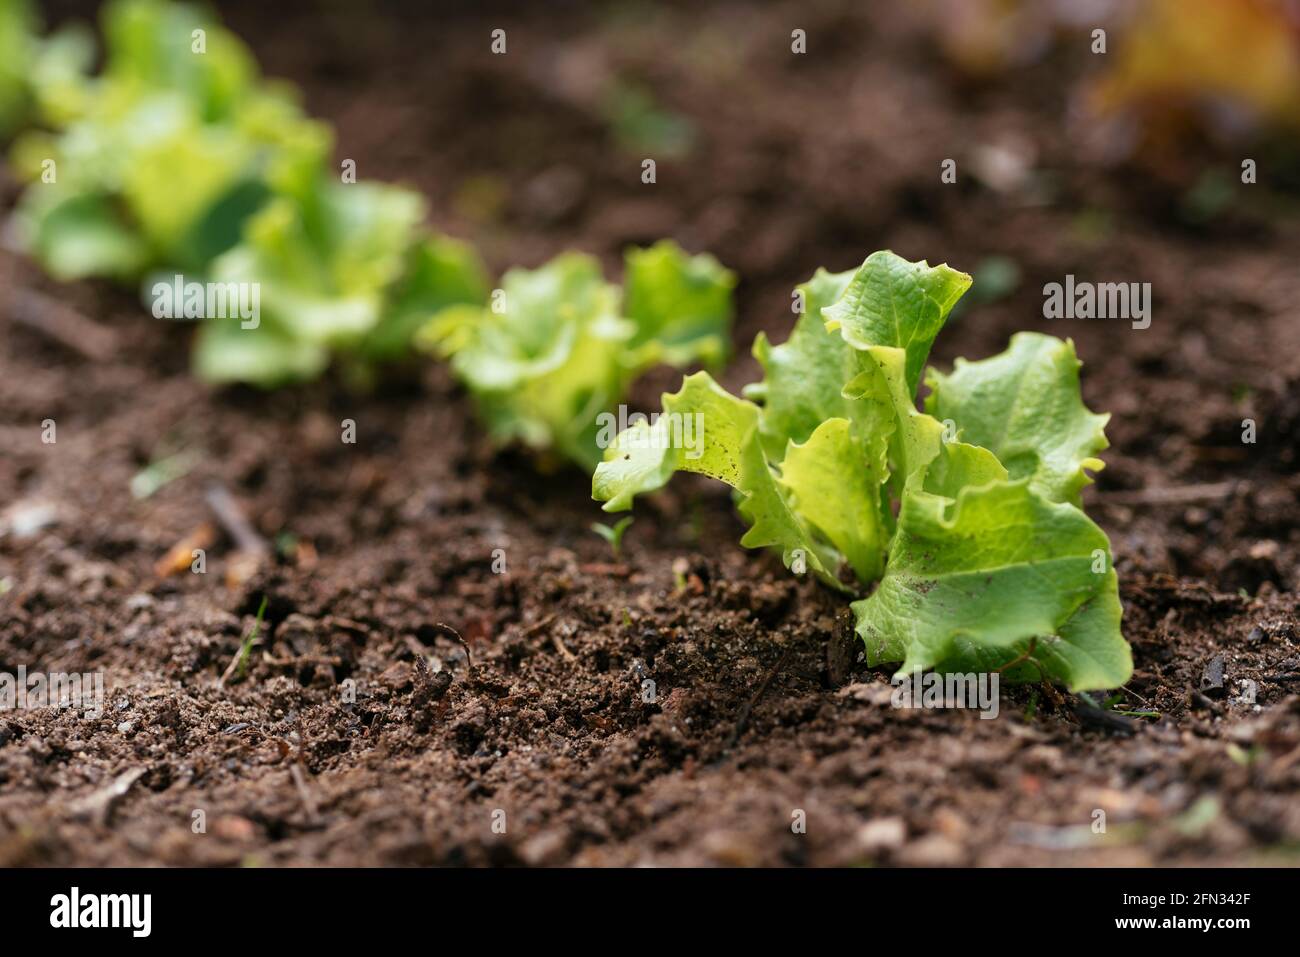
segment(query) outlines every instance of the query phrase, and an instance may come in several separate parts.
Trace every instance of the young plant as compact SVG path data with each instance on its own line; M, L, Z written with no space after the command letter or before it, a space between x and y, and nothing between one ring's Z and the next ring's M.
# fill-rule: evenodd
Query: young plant
M233 672L237 680L242 680L245 675L250 654L257 641L268 603L268 597L264 594L259 605L253 625L248 634L241 643L240 649L218 684L223 685Z
M194 364L199 376L214 383L243 382L269 387L317 377L337 354L354 374L367 375L372 363L399 358L406 351L416 330L431 316L451 305L486 302L488 277L476 253L463 242L423 233L424 201L418 194L400 187L366 182L343 184L325 173L323 163L309 157L272 181L275 195L246 225L242 242L213 261L209 274L215 282L259 289L259 315L254 323L237 315L205 322L196 341Z
M284 150L328 144L328 131L303 116L291 89L263 81L245 45L199 8L150 0L117 0L104 8L105 64L94 78L83 74L94 53L87 38L76 33L52 44L33 82L44 128L28 133L13 146L15 168L32 181L15 212L18 240L57 278L107 277L134 282L152 267L198 272L238 240L243 223L268 197L266 177Z
M615 523L612 527L603 523L592 523L590 529L609 543L615 562L621 558L621 541L628 527L634 520L632 516L626 516Z
M331 131L303 116L290 86L264 81L247 47L198 8L154 0L117 0L104 8L106 60L99 76L84 75L93 53L88 38L75 33L46 40L35 60L35 98L46 130L30 133L15 145L16 164L33 179L15 215L19 240L58 279L105 276L128 282L141 280L157 311L162 290L215 284L223 292L224 314L212 315L194 299L185 304L184 318L206 319L197 337L194 361L198 375L215 383L244 382L268 387L316 377L339 355L355 379L368 377L373 363L403 356L417 327L448 305L486 301L487 277L476 255L462 243L423 231L424 199L402 187L344 181L330 166ZM0 21L28 22L18 5L0 7ZM0 109L7 83L0 74Z
M672 242L663 241L650 248L629 250L625 258L624 289L606 281L595 258L568 252L535 270L513 269L505 274L488 307L452 307L433 318L417 337L417 343L449 360L455 373L474 396L491 436L499 445L517 441L538 452L556 451L589 470L600 460L602 413L610 413L624 398L631 383L647 369L663 362L680 368L695 362L717 366L726 357L734 276L709 255L688 256Z
M740 542L747 547L773 546L796 573L810 571L831 588L850 594L870 593L851 604L869 665L902 661L901 671L1001 671L1009 681L1049 678L1076 690L1117 687L1131 676L1131 653L1120 632L1121 608L1107 537L1080 509L1080 494L1107 443L1103 429L1108 417L1088 412L1080 397L1077 360L1072 343L1033 333L1017 334L1004 354L979 362L960 362L949 376L930 371L924 412L913 403L930 348L952 307L971 284L967 274L877 251L859 269L833 275L822 270L796 291L803 310L787 343L773 347L761 333L753 347L765 378L744 391L749 400L730 395L704 372L686 377L679 392L663 396L664 415L621 432L593 476L593 495L609 512L629 509L635 496L662 487L676 470L703 473L733 486L749 530ZM688 449L675 437L675 423L702 414L703 443Z

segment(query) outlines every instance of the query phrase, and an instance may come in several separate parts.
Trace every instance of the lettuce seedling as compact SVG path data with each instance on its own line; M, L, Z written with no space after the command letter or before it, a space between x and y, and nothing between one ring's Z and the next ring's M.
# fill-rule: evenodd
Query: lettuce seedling
M454 304L482 304L487 298L487 275L475 252L462 242L422 232L425 205L421 195L397 186L366 182L343 184L327 176L322 165L309 159L273 182L275 197L246 223L243 241L214 261L209 274L216 283L258 284L260 313L255 324L236 316L205 321L196 340L194 363L200 377L215 383L244 382L269 387L319 376L336 353L363 375L370 363L398 358L408 349L413 334L431 316Z
M63 279L102 276L143 284L158 316L159 291L196 281L221 288L224 302L238 294L241 309L184 311L187 318L206 319L196 339L195 370L206 380L273 386L315 377L339 354L356 377L366 376L374 362L399 358L426 319L451 304L485 302L487 277L476 255L464 244L423 231L424 200L409 189L371 183L344 183L328 168L333 138L328 128L303 116L291 87L263 80L247 47L198 8L153 0L119 0L106 6L103 21L107 57L101 74L86 76L93 49L81 33L50 38L35 59L35 97L45 129L29 134L15 145L16 164L33 178L15 215L20 239L54 276ZM253 301L255 315L244 315L245 299Z
M648 368L663 362L680 368L696 362L714 367L726 358L734 276L709 255L687 256L675 243L663 241L650 248L630 250L626 256L623 289L606 281L595 258L568 252L535 270L511 269L504 275L490 307L458 307L442 311L418 334L417 343L451 361L452 369L474 396L491 435L499 445L517 441L538 452L553 450L590 470L600 461L601 413L609 413L624 398L631 383Z
M0 0L0 139L6 139L24 128L36 125L59 128L76 113L83 98L87 74L94 58L94 39L81 23L68 23L49 35L41 34L41 18L31 0Z
M664 415L621 432L593 476L593 495L609 512L628 509L635 496L662 487L676 471L699 472L735 487L741 513L750 527L741 544L779 549L787 568L811 572L832 588L852 594L875 589L851 604L869 665L901 661L901 670L994 671L1013 681L1049 678L1076 690L1121 686L1131 674L1131 652L1120 631L1121 609L1108 539L1080 508L1080 491L1101 464L1106 416L1090 413L1080 399L1078 367L1072 342L1021 332L1004 354L979 362L960 362L949 376L930 371L924 412L913 402L931 346L952 307L972 282L965 273L877 251L858 269L834 275L821 270L796 291L803 310L787 343L773 347L761 333L753 348L765 377L736 398L703 372L688 376L679 392L663 396ZM684 416L703 415L703 447L684 448L675 431Z
M597 522L590 525L591 530L609 543L615 562L621 558L621 543L626 530L634 520L632 516L626 516L611 526Z
M120 0L105 6L103 22L106 50L103 72L93 77L83 75L92 51L84 36L74 33L52 41L33 80L43 128L25 135L14 146L15 169L32 180L14 215L19 239L56 278L67 279L100 276L133 282L154 266L197 272L240 238L243 221L267 199L266 177L286 150L319 151L328 145L328 130L304 117L289 86L264 82L247 47L199 8L150 0Z

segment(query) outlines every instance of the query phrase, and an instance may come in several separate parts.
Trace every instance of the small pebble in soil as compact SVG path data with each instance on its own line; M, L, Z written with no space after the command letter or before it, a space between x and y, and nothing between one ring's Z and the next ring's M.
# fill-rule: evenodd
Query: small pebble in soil
M1212 657L1204 669L1200 689L1203 694L1211 698L1223 697L1226 693L1224 682L1225 674L1225 659L1221 653Z
M899 862L908 867L933 867L958 865L962 862L964 852L960 844L940 834L929 834L903 848L899 854Z
M856 842L860 849L868 853L874 853L884 850L891 850L901 846L906 839L907 831L905 822L899 817L877 818L864 824L856 833Z

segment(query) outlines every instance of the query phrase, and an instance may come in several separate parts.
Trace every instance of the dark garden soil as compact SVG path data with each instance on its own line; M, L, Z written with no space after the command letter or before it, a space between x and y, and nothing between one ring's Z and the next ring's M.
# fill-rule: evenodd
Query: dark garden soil
M271 74L297 81L363 176L408 182L427 193L436 226L478 243L493 266L536 265L566 247L598 253L616 276L621 248L665 236L714 253L741 276L731 389L757 377L747 346L761 328L780 341L790 326L789 291L818 265L845 270L877 247L977 271L994 256L1019 264L1019 286L992 302L977 289L940 339L935 363L996 352L1014 331L1033 328L1076 339L1088 405L1113 412L1107 466L1085 500L1113 541L1136 671L1121 706L1159 716L1117 719L1049 688L1004 688L1000 715L891 709L888 672L858 662L846 603L737 544L742 530L725 487L685 479L639 505L619 562L588 526L601 516L581 472L540 473L521 454L494 454L444 367L416 363L359 397L337 380L276 392L207 389L187 374L188 329L150 319L133 294L94 284L59 286L9 252L0 271L0 670L104 671L108 709L95 721L69 710L0 712L0 864L722 864L726 865L1291 863L1300 859L1300 473L1300 235L1295 200L1262 184L1209 226L1187 220L1177 199L1207 163L1236 173L1239 158L1188 153L1155 166L1098 167L1069 132L1072 82L1091 65L1061 53L981 87L950 74L917 24L844 5L714 5L602 15L549 5L494 18L462 11L373 16L254 4L223 11ZM600 90L615 76L634 78L693 125L695 145L642 186L639 152L611 134ZM1043 320L1041 286L1064 277L1153 283L1154 322ZM272 552L253 573L209 503L223 489ZM130 480L148 462L177 449L199 454L190 471L143 500L131 497ZM157 562L211 526L207 573L158 576ZM992 146L1048 172L1009 186L987 169ZM227 672L265 594L266 622L243 675ZM645 410L676 376L656 373L636 395ZM70 307L103 331L89 337L49 302ZM488 31L507 28L508 55L488 55ZM791 28L808 30L809 55L789 54ZM943 158L958 159L959 185L938 182ZM340 442L341 420L356 420L356 444ZM57 421L57 443L41 443L42 420ZM1242 419L1257 421L1257 443L1242 443Z

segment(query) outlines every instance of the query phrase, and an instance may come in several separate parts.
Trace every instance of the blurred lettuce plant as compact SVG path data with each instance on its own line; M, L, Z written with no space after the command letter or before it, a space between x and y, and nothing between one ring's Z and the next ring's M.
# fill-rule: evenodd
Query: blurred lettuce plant
M0 102L36 125L12 149L16 168L31 181L14 216L18 240L58 279L101 277L144 283L146 291L175 275L258 289L259 317L251 324L236 316L207 316L196 342L195 368L207 380L273 386L317 376L338 356L363 377L372 362L399 358L426 319L449 305L485 302L488 282L480 261L466 245L424 230L425 205L419 194L393 185L344 181L329 168L333 137L328 127L304 116L292 86L263 78L248 48L201 7L155 0L114 0L103 9L104 67L92 77L93 40L76 29L37 41L33 16L19 0L0 0L4 50L13 45L12 72L31 76L30 87L8 82L9 66L0 76Z
M79 69L90 60L89 43L74 33L54 42L36 82L41 128L22 136L13 148L16 170L31 180L15 214L19 240L57 278L107 277L132 282L154 266L198 272L239 239L243 221L268 199L267 177L288 152L328 155L329 130L303 116L291 87L263 81L247 48L200 8L151 0L117 0L104 8L105 65L100 75L88 76Z
M665 240L649 248L630 250L626 255L623 288L606 281L595 258L568 251L538 269L510 269L504 276L489 306L458 306L442 311L418 333L417 344L451 361L453 371L473 395L494 441L500 444L516 441L538 452L554 451L589 470L600 461L600 417L623 401L632 382L653 365L666 364L681 368L696 362L716 368L728 353L734 275L708 254L689 256L675 244Z
M205 322L196 344L195 365L200 377L213 382L247 382L267 387L309 379L323 372L334 354L342 356L353 372L363 374L372 362L399 358L407 349L416 330L444 307L485 303L488 289L486 273L474 250L457 240L422 233L425 204L419 194L400 187L375 183L340 184L311 165L289 170L275 182L275 196L248 222L243 240L212 263L211 276L216 283L259 283L261 315L256 328L248 328L235 317Z

